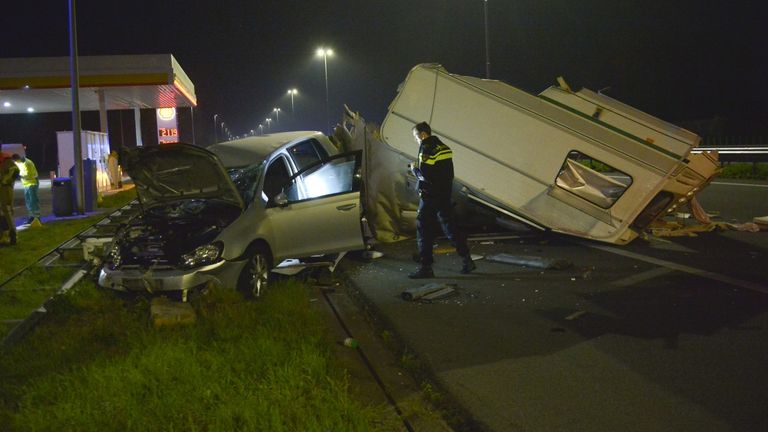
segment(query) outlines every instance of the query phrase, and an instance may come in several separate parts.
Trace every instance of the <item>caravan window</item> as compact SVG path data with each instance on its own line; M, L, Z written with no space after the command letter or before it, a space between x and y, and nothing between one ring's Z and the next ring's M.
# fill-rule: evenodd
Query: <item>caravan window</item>
M555 183L559 187L580 197L602 208L607 209L613 205L632 183L631 177L625 173L617 170L607 164L582 153L578 151L570 151L560 170Z

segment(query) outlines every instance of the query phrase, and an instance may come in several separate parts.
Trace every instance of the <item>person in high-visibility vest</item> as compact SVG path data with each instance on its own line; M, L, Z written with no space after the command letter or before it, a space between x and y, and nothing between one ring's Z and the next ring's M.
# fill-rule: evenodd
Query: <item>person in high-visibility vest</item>
M34 162L25 156L21 156L17 154L13 154L12 158L19 169L21 181L24 191L25 202L29 217L27 223L31 224L35 223L35 218L39 224L39 219L41 215L38 196L38 190L39 186L38 173Z
M413 279L431 278L435 276L432 268L433 260L433 242L438 221L444 233L464 261L460 273L465 274L472 272L476 267L470 255L466 240L462 233L458 232L453 224L451 195L454 176L453 157L452 150L438 138L432 135L430 125L424 121L413 127L413 136L420 145L418 165L411 165L411 170L418 180L418 187L420 198L416 223L418 252L420 265L416 271L407 276Z
M116 150L112 150L107 158L107 172L110 183L110 187L113 189L122 187L122 183L120 178L118 160L118 153Z

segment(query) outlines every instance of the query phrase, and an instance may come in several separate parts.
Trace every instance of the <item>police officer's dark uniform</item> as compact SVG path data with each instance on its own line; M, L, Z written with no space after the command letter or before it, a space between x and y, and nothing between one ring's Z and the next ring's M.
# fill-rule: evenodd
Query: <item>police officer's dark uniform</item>
M456 231L452 219L452 207L451 196L454 173L452 155L452 150L436 137L431 135L431 130L425 122L414 128L414 133L418 136L418 128L427 128L426 137L422 139L420 145L418 166L413 168L414 175L419 179L418 184L420 199L416 223L417 231L417 244L420 263L419 269L407 276L414 279L435 277L432 269L433 257L432 249L438 220L444 233L463 260L462 273L468 273L476 268L471 258L465 238Z

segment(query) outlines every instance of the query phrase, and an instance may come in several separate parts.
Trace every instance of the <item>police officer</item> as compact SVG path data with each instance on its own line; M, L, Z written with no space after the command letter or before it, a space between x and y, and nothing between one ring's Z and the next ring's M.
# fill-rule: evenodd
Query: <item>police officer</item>
M435 276L432 269L433 257L432 249L437 225L439 223L444 233L464 261L460 272L465 275L477 268L471 258L465 238L456 231L452 219L452 207L451 196L454 173L452 155L452 150L436 137L431 135L431 127L427 122L422 122L413 127L413 136L420 145L418 162L417 166L411 165L411 170L418 180L418 186L420 197L416 223L417 233L417 243L420 265L416 271L407 276L412 279L431 278Z

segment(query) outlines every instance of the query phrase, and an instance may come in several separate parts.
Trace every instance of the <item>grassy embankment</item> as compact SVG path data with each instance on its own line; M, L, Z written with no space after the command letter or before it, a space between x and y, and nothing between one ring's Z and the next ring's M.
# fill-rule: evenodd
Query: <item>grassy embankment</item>
M726 163L728 164L723 164L721 173L717 176L720 178L733 179L767 180L768 180L768 163L759 163L755 164L749 163Z
M149 302L145 299L127 301L96 287L92 279L86 278L65 295L57 298L48 317L20 343L0 355L0 430L121 430L268 430L272 431L319 430L396 430L384 407L368 407L350 396L346 374L335 362L327 336L327 322L310 306L307 288L299 282L283 283L256 302L246 302L233 290L214 290L193 302L198 318L196 323L185 327L154 329L149 320ZM20 246L0 249L1 282L100 218L52 223L20 233ZM74 269L45 270L37 266L0 290L0 314L21 319L58 288ZM121 203L104 203L117 208Z
M61 287L62 283L74 272L74 268L60 267L52 267L48 268L34 265L42 256L100 220L105 215L96 215L85 218L50 222L40 227L31 228L18 232L18 245L0 247L0 284L5 283L0 290L0 338L4 337L17 320L22 319L28 315ZM100 205L104 210L121 207L136 198L133 189L104 197ZM28 266L29 268L7 283L9 279Z
M350 397L346 375L336 366L326 337L324 318L309 308L307 289L298 282L280 284L257 302L246 302L233 290L213 290L209 295L195 300L198 319L194 325L155 330L148 321L148 301L127 302L95 288L91 281L81 281L74 290L58 299L50 317L28 338L0 359L0 422L14 430L82 430L103 431L190 430L317 431L392 430L376 420L383 418L382 409L366 407Z

